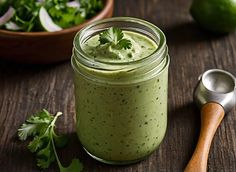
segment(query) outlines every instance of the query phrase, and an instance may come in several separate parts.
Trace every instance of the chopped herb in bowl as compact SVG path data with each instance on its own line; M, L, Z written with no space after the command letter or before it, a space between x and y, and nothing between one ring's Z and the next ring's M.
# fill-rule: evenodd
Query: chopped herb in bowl
M103 5L102 0L16 0L18 1L12 0L2 0L0 3L0 28L15 31L23 31L27 32L36 31L48 31L50 32L57 31L77 25L94 16L102 9Z

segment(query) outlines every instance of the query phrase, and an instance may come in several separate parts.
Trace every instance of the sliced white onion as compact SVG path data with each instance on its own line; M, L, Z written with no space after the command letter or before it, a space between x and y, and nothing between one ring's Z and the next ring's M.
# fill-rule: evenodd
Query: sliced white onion
M20 27L15 23L11 21L7 22L5 25L6 29L11 30L18 31L16 30L21 30L21 27Z
M54 23L48 13L44 7L41 7L39 13L39 17L41 24L45 30L51 32L58 31L62 30L62 28Z
M6 13L2 16L0 18L0 26L3 25L9 21L14 15L15 9L14 8L10 6Z
M68 7L79 8L80 8L80 3L77 1L69 1L71 2L67 2L66 4Z
M39 4L43 4L44 0L37 0L38 5Z

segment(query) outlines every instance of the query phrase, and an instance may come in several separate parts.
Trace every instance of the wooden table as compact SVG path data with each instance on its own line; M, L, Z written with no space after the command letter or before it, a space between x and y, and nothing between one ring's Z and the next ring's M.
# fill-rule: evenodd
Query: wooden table
M45 108L52 112L61 111L65 114L58 122L58 128L61 133L67 133L71 139L68 147L59 151L63 164L68 164L71 158L77 156L84 163L85 171L94 172L146 172L167 171L174 172L183 171L184 168L192 154L197 141L200 125L200 119L199 112L193 103L192 98L193 89L196 84L199 75L204 71L211 68L218 68L225 69L236 75L236 33L223 36L215 36L201 30L193 21L189 13L190 1L181 0L115 0L115 16L132 16L141 18L152 22L158 26L163 30L167 37L171 62L169 73L169 99L168 104L169 108L167 133L163 142L157 151L144 161L133 165L119 167L102 164L89 157L82 149L75 134L75 128L73 117L75 112L74 107L72 72L69 61L64 63L45 66L37 66L17 64L0 61L0 172L25 172L40 171L35 165L35 160L31 153L27 150L26 143L18 141L16 134L17 130L23 121L31 114L43 108ZM224 119L219 128L215 136L210 152L208 166L209 171L213 172L217 171L236 172L236 113L234 108ZM58 171L58 168L54 164L48 171Z

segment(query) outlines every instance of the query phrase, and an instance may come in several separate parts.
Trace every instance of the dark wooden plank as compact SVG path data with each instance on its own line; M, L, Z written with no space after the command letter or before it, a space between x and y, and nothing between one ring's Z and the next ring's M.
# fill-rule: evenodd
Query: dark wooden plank
M182 171L190 158L196 144L200 125L199 112L192 102L192 93L198 77L204 71L211 68L220 68L228 70L236 75L236 35L215 36L199 29L193 21L188 11L191 2L183 0L174 1L168 0L164 1L156 0L142 1L144 0L115 0L115 16L132 16L141 18L152 22L161 28L165 33L167 37L171 61L169 76L169 110L168 129L164 140L158 150L145 160L139 163L127 166L112 166L103 164L96 161L89 157L82 149L74 132L74 122L73 117L75 113L74 106L72 71L69 62L46 66L33 66L17 64L13 64L9 62L0 62L0 172L7 172L15 171L24 172L40 171L35 165L35 159L26 148L26 143L19 142L16 137L16 131L20 124L25 120L27 116L43 108L45 108L52 112L61 111L65 114L58 122L58 128L60 132L68 134L71 140L67 148L58 152L62 158L63 164L68 164L70 159L76 156L80 158L85 167L85 171L108 172L137 172L158 171L162 172L169 171ZM236 171L236 124L235 109L225 117L225 118L216 134L211 148L208 167L210 171ZM54 164L48 171L58 171Z

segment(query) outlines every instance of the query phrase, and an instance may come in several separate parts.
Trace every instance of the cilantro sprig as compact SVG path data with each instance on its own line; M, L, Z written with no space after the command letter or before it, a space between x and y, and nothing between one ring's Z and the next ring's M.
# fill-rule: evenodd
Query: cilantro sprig
M123 39L124 35L121 29L119 28L114 27L110 27L110 28L104 31L99 34L99 38L100 44L108 44L114 48L119 50L124 48L126 51L126 49L130 49L132 46L132 44L130 40L124 38Z
M67 167L63 167L60 161L56 151L56 147L64 147L67 143L67 138L63 135L57 135L54 130L56 126L55 124L59 116L63 115L62 114L61 112L56 112L58 113L54 116L45 109L29 117L21 126L18 130L18 135L19 139L23 141L27 139L29 137L33 137L32 141L28 144L28 148L31 152L36 154L37 160L37 166L43 169L45 169L49 167L51 163L55 161L56 160L60 170L60 172L81 172L84 166L80 163L79 159L73 159L71 164Z

